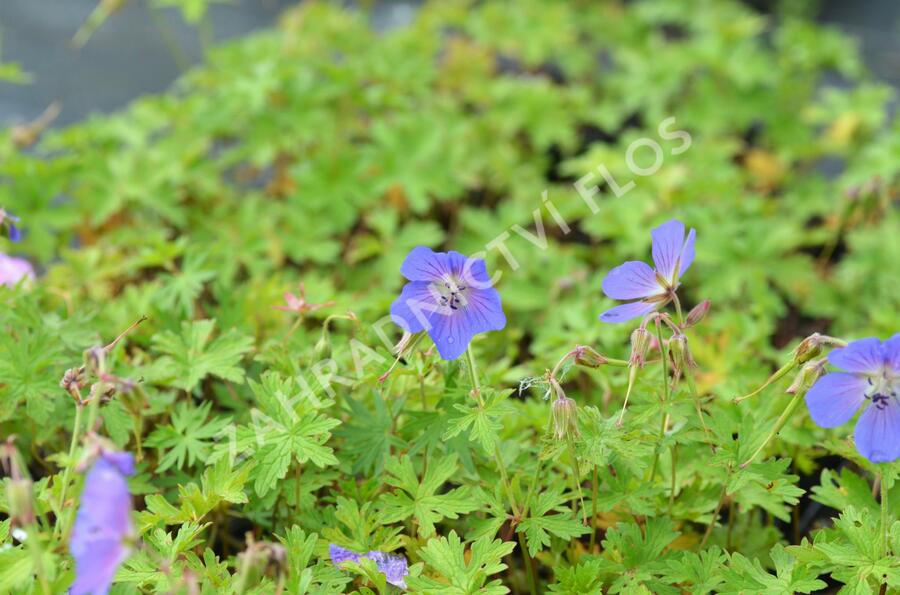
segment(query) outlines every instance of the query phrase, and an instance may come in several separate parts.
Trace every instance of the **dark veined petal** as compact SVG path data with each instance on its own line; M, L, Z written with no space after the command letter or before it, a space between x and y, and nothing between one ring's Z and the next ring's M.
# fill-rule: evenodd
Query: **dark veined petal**
M599 317L600 321L611 323L619 323L626 322L635 318L648 314L664 304L664 302L659 302L653 303L641 301L637 301L617 306L601 314Z
M405 285L400 295L392 304L390 310L392 321L406 331L414 333L426 330L432 326L432 317L437 316L437 312L443 309L438 303L435 290L430 282L412 281Z
M873 404L869 405L860 418L856 426L854 436L857 449L865 458L874 463L892 462L900 458L900 402L895 398L891 398L886 407L880 408Z
M895 375L900 376L900 333L893 336L882 344L882 353L884 357L885 364Z
M829 362L835 366L849 372L873 375L880 374L885 363L880 341L876 338L870 337L851 342L845 347L831 351L828 356Z
M865 399L865 392L868 386L865 378L847 373L829 373L819 379L805 396L805 401L811 417L816 424L826 428L837 427L849 421L858 410Z
M467 303L462 312L474 334L505 328L506 320L499 293L493 288L468 291Z
M613 299L626 300L648 297L665 293L666 289L661 286L655 272L648 264L638 261L628 261L610 271L601 283L604 294Z
M652 257L657 270L666 280L672 282L684 245L684 225L679 220L673 219L651 230L652 244Z
M458 277L461 285L469 287L474 287L478 289L485 289L492 286L492 280L487 270L485 261L483 259L469 258L464 260L458 273ZM451 255L456 253L450 252Z
M450 271L447 253L436 253L431 248L424 246L418 246L409 253L400 268L401 274L410 281L435 281L444 278Z

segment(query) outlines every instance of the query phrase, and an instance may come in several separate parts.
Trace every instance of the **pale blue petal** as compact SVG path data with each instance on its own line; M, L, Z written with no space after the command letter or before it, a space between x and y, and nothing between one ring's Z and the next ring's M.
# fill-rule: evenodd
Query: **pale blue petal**
M683 223L677 220L673 219L653 229L651 233L652 239L652 255L657 271L667 280L672 282L685 244L685 229Z
M865 392L868 385L865 378L847 373L829 373L819 379L805 396L805 401L812 419L819 426L829 428L839 426L849 421L859 409L865 398Z
M642 298L663 294L666 290L661 285L654 270L644 262L636 261L629 261L612 269L602 282L602 288L605 295L613 299L626 300Z
M896 398L891 398L887 405L881 409L874 404L870 404L859 419L855 431L854 437L857 449L865 458L874 463L883 463L895 461L900 457L900 405Z
M877 338L871 337L851 342L847 347L833 350L828 355L829 362L840 369L850 372L862 374L877 375L881 373L885 363L880 342Z
M601 321L611 323L622 323L648 314L664 304L664 302L649 303L649 302L638 301L617 306L603 313L599 317Z

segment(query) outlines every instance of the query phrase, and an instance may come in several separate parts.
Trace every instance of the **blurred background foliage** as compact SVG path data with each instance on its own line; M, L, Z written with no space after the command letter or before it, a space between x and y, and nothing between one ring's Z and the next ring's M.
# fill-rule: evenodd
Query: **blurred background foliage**
M410 26L376 33L362 13L315 1L285 11L277 27L210 49L204 64L187 72L167 94L140 98L122 112L41 133L23 124L0 133L0 203L21 218L26 237L17 245L0 238L0 251L27 257L41 273L30 289L0 289L0 434L15 434L46 489L55 471L51 454L66 451L73 403L56 383L86 347L108 341L144 313L150 317L116 354L121 374L144 380L149 398L142 420L146 454L135 489L177 503L214 457L213 432L191 437L193 458L175 459L170 450L198 428L231 421L245 425L265 390L264 372L318 383L309 368L324 355L333 356L346 376L355 376L349 342L354 336L389 360L391 354L370 325L385 315L403 283L398 266L416 244L474 253L516 224L531 230L539 208L551 239L543 251L513 233L506 243L519 265L515 271L496 249L488 251L488 268L504 272L499 287L509 320L508 329L475 340L484 374L495 389L515 388L523 377L539 375L576 344L588 344L613 357L627 358L629 328L599 324L596 316L610 305L599 285L611 266L648 255L650 228L675 216L697 230L697 258L681 289L688 306L710 298L713 310L692 341L701 388L733 430L769 424L785 403L763 397L752 410L737 410L728 400L763 380L801 338L816 330L848 339L894 333L900 310L900 216L896 207L900 129L891 109L895 91L868 76L852 39L788 10L767 15L731 0L565 1L471 2L454 0L423 5ZM290 519L306 531L334 530L338 494L361 503L376 493L389 454L462 448L442 445L399 409L424 378L436 403L457 371L426 358L411 364L384 393L376 380L387 364L375 363L322 409L345 422L329 442L341 464L305 473L297 490L305 517ZM285 529L276 498L294 502L290 479L273 491L250 465L231 513L226 505L177 522L158 506L141 519L148 535L169 525L217 523L221 534L254 527L264 537ZM547 424L546 402L528 395L513 399L501 431L510 462L525 459ZM805 477L816 471L817 445L835 436L799 419L773 451L793 456L793 469ZM572 393L580 404L616 409L626 378L602 374L574 377ZM666 157L658 174L638 178L625 165L627 146L643 136L660 142ZM602 163L621 184L634 179L634 189L619 198L602 183L593 214L573 185ZM125 407L116 400L103 407L104 431L122 448L136 448L133 426ZM293 315L273 308L302 281L309 301L335 303L304 318L292 333ZM708 516L716 502L715 475L695 467L696 490L712 489L676 522ZM657 128L669 116L693 137L689 150L674 156ZM740 552L763 556L781 537L753 531L749 520ZM562 234L542 204L544 190L574 230ZM451 524L467 540L479 535L475 522ZM469 455L460 461L472 481L479 465ZM146 584L168 580L147 570ZM200 8L181 1L188 19ZM183 553L197 545L185 536ZM358 427L373 418L375 430Z

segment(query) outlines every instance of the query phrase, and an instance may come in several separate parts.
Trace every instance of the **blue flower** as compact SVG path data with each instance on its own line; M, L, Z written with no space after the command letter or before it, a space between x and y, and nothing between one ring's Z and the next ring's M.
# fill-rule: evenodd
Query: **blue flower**
M12 215L0 207L0 227L1 229L4 225L7 229L9 239L13 242L18 242L21 238L21 232L15 224L19 222L19 218Z
M456 359L465 352L471 339L478 333L505 328L506 320L499 294L493 287L484 260L468 258L457 252L437 253L421 245L410 252L401 267L401 273L409 281L391 307L392 320L406 331L413 333L427 331L434 342L441 357L446 360Z
M70 595L101 595L107 593L119 566L132 553L128 541L135 535L131 518L132 502L126 478L134 473L134 460L130 453L102 452L87 475L69 547L75 562L75 580L70 589Z
M822 427L830 428L839 426L849 421L864 403L869 402L857 423L854 436L857 449L865 458L874 463L890 462L900 458L900 332L883 343L875 337L853 341L844 348L833 350L828 356L828 361L833 365L846 371L829 373L819 379L805 396L806 405L814 422Z
M619 300L638 300L614 307L600 315L600 320L612 323L621 323L650 313L662 307L674 298L680 281L680 276L688 270L694 259L695 230L691 228L685 240L685 226L679 221L673 219L652 230L652 256L656 269L641 261L629 261L611 270L602 283L602 290L608 297Z
M408 573L408 566L406 558L400 555L394 555L379 551L371 551L365 554L360 554L334 544L329 544L329 554L333 564L338 565L350 561L358 564L363 557L375 562L377 567L386 577L387 582L395 586L406 589L405 577Z

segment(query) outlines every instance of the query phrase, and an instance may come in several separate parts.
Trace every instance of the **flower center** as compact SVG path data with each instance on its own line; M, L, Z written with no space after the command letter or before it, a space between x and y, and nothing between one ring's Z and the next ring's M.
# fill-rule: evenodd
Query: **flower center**
M867 381L870 387L865 397L873 402L871 403L880 410L884 409L898 398L898 391L900 391L900 377L894 378L885 370L881 376L869 377Z
M444 281L434 283L433 286L436 290L439 304L444 307L448 307L452 310L456 311L466 306L467 304L466 292L468 288L460 284L459 281L448 276Z

